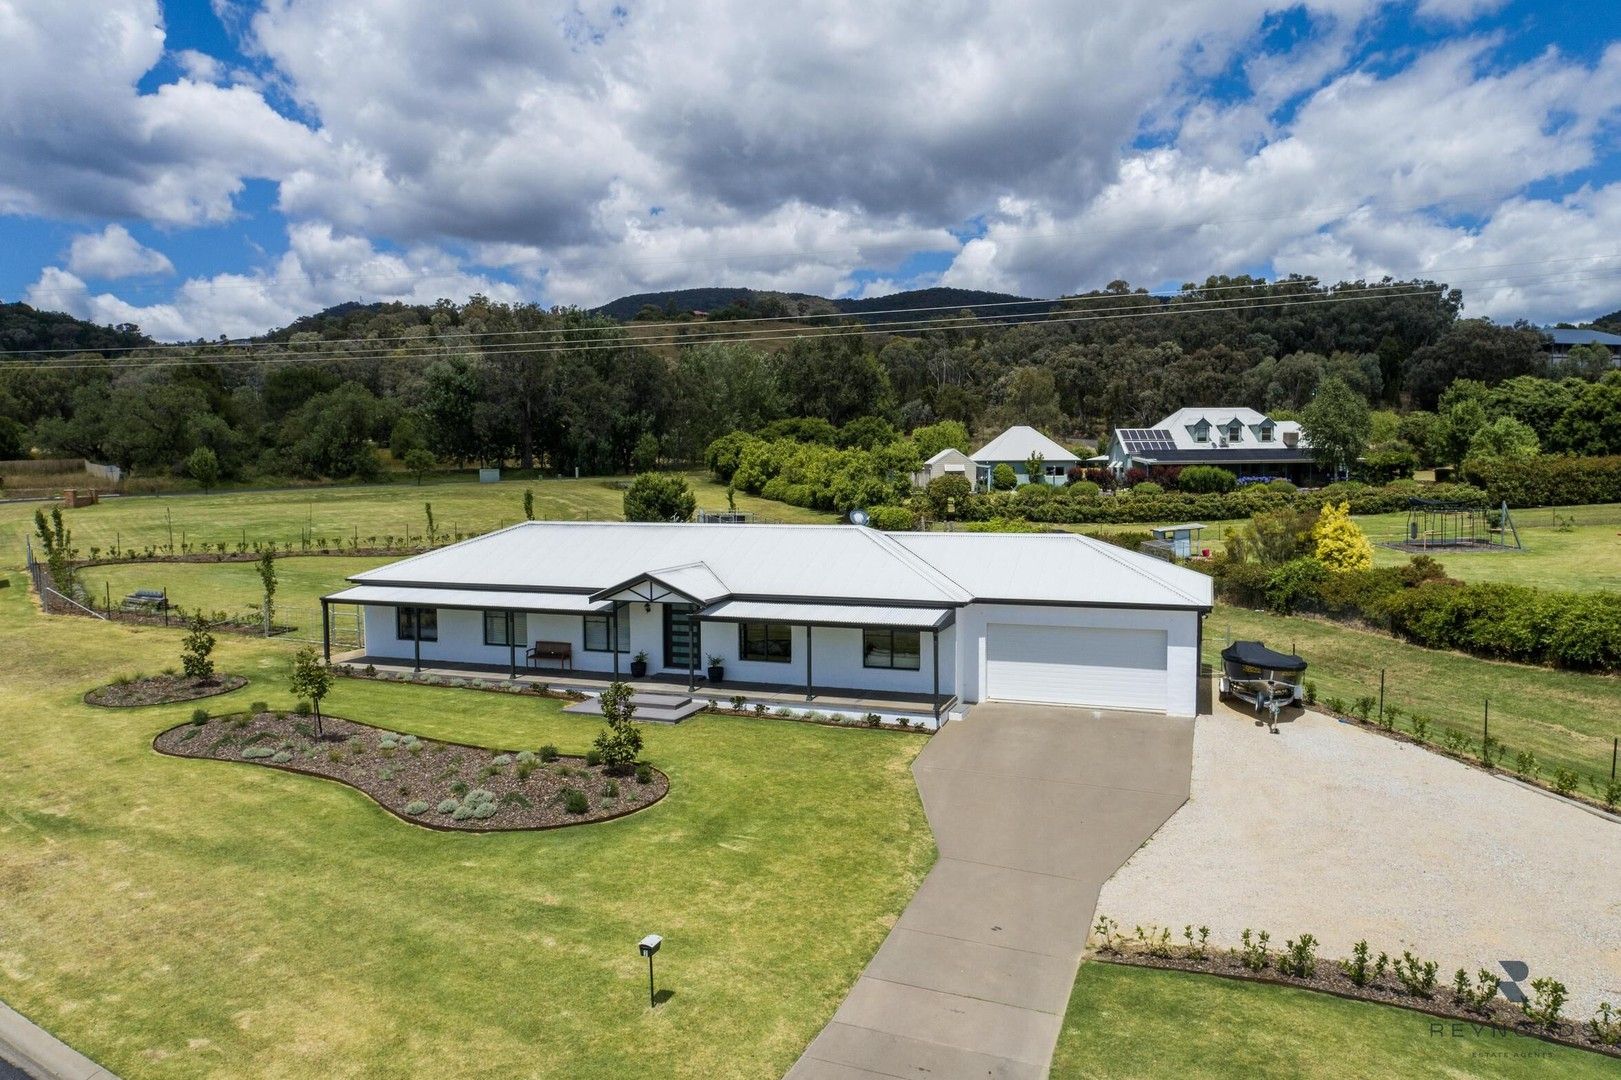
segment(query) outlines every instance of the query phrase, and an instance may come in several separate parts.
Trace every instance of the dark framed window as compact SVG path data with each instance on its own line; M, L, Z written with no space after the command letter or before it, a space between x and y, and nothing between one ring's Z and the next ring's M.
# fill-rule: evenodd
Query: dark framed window
M863 667L903 670L919 670L921 655L921 631L887 628L868 628L863 631Z
M526 613L512 612L512 637L509 642L507 635L507 612L499 610L487 610L483 612L484 645L506 647L516 645L527 645Z
M613 652L629 653L630 631L628 612L629 602L615 601L614 608L618 620L606 613L584 616L584 647L585 651L609 652L615 621L618 627L618 635Z
M397 621L397 639L404 640L437 641L437 608L400 607L396 609Z
M1229 442L1236 442L1241 441L1243 427L1240 421L1235 419L1228 426L1227 431Z
M739 660L786 663L791 660L791 625L786 623L740 623L739 628Z
M1208 441L1210 424L1206 420L1201 420L1192 428L1192 434L1196 442L1204 442Z
M1259 440L1262 442L1273 442L1274 426L1269 420L1259 427Z

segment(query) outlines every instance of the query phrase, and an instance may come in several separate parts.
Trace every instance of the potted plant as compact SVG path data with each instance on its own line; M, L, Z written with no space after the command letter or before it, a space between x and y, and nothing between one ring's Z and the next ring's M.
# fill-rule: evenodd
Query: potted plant
M707 675L709 683L721 683L724 678L724 657L717 654L708 655Z
M641 678L646 676L648 667L648 654L644 651L639 651L635 655L631 662L631 675L635 678Z

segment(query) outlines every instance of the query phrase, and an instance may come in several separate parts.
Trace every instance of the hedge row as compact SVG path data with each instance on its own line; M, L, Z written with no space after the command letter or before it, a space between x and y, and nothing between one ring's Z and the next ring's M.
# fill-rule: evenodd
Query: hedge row
M1421 646L1462 651L1486 657L1593 671L1621 671L1621 597L1613 593L1546 590L1498 583L1465 583L1445 578L1441 565L1428 556L1417 556L1404 566L1332 574L1312 558L1300 558L1276 567L1218 559L1209 564L1222 599L1281 612L1307 611L1339 618L1354 618L1387 630Z
M1506 501L1512 508L1621 502L1621 456L1586 457L1543 455L1528 463L1472 461L1464 466L1465 479L1484 490L1493 505Z
M976 494L960 507L960 515L969 522L1018 517L1033 523L1075 524L1191 520L1234 520L1284 508L1314 510L1329 502L1349 502L1352 514L1373 514L1405 511L1414 496L1450 500L1477 506L1489 504L1485 491L1463 484L1422 485L1408 479L1379 487L1354 482L1331 485L1314 491L1288 492L1256 484L1225 493L1196 494L1180 492L1099 496L1087 488L1072 494L1069 489L1027 484L1016 491Z

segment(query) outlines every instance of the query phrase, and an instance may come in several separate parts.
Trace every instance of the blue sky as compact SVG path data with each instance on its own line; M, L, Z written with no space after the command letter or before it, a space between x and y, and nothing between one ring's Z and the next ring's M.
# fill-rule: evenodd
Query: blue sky
M345 299L459 300L476 291L515 301L594 305L628 292L718 284L861 296L940 284L1042 295L1096 288L1116 278L1159 289L1212 273L1431 276L1464 288L1468 313L1542 321L1589 318L1621 306L1621 14L1617 5L1519 0L1322 0L1297 6L1258 0L1177 0L1086 12L1056 0L1010 6L807 4L490 1L461 9L419 0L348 4L59 0L4 24L0 108L23 120L0 130L0 295L104 322L135 322L162 339L249 335Z

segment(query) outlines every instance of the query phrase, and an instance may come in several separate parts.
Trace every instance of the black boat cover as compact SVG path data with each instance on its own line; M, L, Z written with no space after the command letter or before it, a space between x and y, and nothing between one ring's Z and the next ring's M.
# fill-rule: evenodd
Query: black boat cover
M1279 653L1268 648L1258 641L1241 641L1234 642L1222 651L1223 659L1254 667L1282 671L1304 671L1307 666L1306 660L1298 656Z

